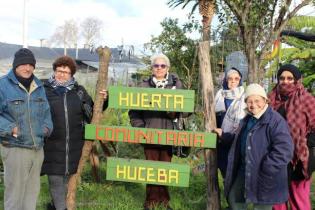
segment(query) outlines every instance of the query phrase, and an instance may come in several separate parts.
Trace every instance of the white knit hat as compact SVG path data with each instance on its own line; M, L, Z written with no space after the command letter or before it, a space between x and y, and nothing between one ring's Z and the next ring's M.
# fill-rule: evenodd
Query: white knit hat
M249 85L248 85L245 91L245 98L246 100L249 96L253 95L257 95L262 97L268 100L267 95L263 87L258 84L254 83Z

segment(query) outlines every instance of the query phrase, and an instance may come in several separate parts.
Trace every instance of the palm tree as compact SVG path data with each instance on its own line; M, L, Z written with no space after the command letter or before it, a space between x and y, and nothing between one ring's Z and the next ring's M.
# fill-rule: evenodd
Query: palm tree
M203 105L205 124L205 130L210 133L216 126L215 114L214 107L214 89L212 76L210 62L210 31L212 19L215 12L215 0L170 0L167 4L171 7L176 7L180 5L184 8L190 3L194 3L191 13L192 14L199 5L199 13L202 17L202 40L204 41L199 43L199 48L198 53L200 68L200 74L202 89ZM216 149L209 150L205 150L205 160L207 184L207 210L216 210L220 209L219 189L218 185L217 168L217 156Z
M175 8L181 5L183 10L189 3L194 3L193 8L192 6L191 14L193 14L198 6L199 6L199 13L202 17L202 29L203 33L202 40L206 41L210 40L210 28L213 16L215 12L215 0L169 0L167 4L171 7Z

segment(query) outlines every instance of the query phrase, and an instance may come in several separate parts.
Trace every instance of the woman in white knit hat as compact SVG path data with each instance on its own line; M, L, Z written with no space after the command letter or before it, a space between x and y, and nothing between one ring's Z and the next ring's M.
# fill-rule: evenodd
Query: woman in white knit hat
M249 204L253 204L255 210L271 210L273 204L285 202L288 198L287 173L287 165L293 155L293 148L292 141L287 124L280 114L272 110L268 103L266 92L259 84L250 84L245 91L245 101L247 105L247 115L241 122L235 134L222 132L221 128L214 131L221 137L222 141L229 139L234 139L228 157L228 164L225 182L225 194L228 198L229 204L233 210L245 210Z

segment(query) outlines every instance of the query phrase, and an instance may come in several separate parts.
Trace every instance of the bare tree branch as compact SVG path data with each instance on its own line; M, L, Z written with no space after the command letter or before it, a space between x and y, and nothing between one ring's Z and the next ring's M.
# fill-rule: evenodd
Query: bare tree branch
M100 19L92 17L87 17L81 24L81 34L84 40L84 44L86 44L90 46L93 45L97 44L96 43L100 38L101 34L101 30L103 23Z
M267 49L270 49L273 43L272 41L277 37L278 37L285 26L292 17L296 15L299 10L310 3L312 1L310 0L304 0L290 12L286 15L286 18L282 19L282 22L275 25L273 29L274 30L270 32L270 36L269 37L265 42L264 46L261 50L261 52L260 59L264 57L267 53ZM276 19L279 20L279 17ZM279 16L281 15L283 14L279 14ZM286 2L291 1L289 0ZM285 14L284 15L285 17Z
M286 0L284 4L284 5L281 6L278 17L275 23L275 28L274 26L275 30L277 27L278 29L281 23L282 23L284 18L287 13L287 11L288 11L291 4L292 0Z

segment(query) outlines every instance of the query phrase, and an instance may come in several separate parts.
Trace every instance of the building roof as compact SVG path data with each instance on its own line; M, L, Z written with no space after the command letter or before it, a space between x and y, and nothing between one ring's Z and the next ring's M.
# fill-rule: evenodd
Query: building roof
M57 48L39 47L29 46L28 48L34 53L36 60L54 60L58 57L64 55L64 48ZM112 57L111 59L111 63L126 63L141 64L141 60L135 56L129 53L124 50L121 50L117 48L111 48ZM76 59L76 48L67 48L67 55L77 60L95 62L99 62L99 57L97 53L93 50L82 48L78 48L78 58ZM14 55L16 51L23 47L21 45L11 44L0 42L0 59L9 59L13 60Z

